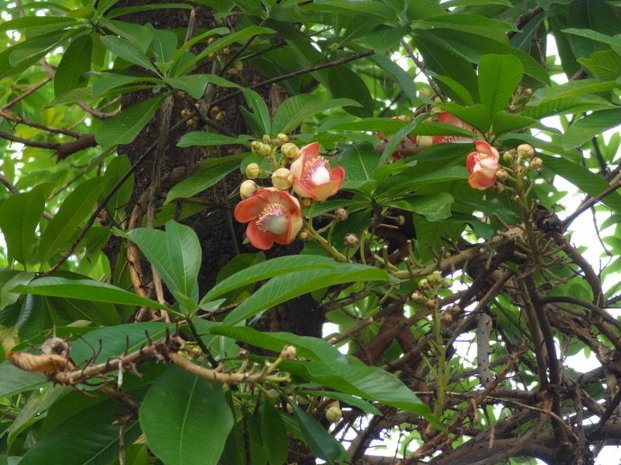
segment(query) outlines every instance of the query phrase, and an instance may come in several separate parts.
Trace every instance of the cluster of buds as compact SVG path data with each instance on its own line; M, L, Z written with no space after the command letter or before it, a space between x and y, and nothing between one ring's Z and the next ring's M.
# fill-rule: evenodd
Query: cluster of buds
M303 222L299 197L302 201L302 205L306 206L313 201L324 201L338 192L346 174L342 167L331 168L327 160L319 154L319 143L312 143L301 148L290 142L287 135L279 134L274 138L265 135L261 141L253 141L250 145L252 152L267 159L273 170L271 174L271 187L260 187L254 180L270 172L256 163L249 163L245 169L246 180L240 185L240 194L242 201L236 206L234 214L237 221L248 224L246 234L251 244L258 249L267 250L275 244L289 244L296 238L302 227ZM291 190L298 196L292 195Z
M228 47L224 47L217 52L209 55L210 58L215 58L218 62L221 68L226 67L225 72L229 75L233 76L238 74L242 71L244 66L242 61L238 58L234 58L236 52L232 48ZM212 38L208 40L208 44L212 43L217 39Z
M430 310L436 310L438 307L438 301L437 297L440 291L444 289L448 289L453 282L448 278L443 277L440 271L435 271L418 282L418 289L411 294L410 298L412 302L425 305Z

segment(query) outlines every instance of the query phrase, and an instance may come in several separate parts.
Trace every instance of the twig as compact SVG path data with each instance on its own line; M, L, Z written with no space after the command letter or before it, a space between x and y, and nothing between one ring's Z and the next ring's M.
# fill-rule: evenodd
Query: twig
M5 110L9 109L16 104L37 90L52 80L52 77L48 77L43 80L33 85L28 88L18 96L4 105L1 110Z
M414 52L405 39L401 39L400 43L404 48L410 58L414 62L417 67L425 76L429 84L435 92L436 96L443 100L444 100L443 94L440 88L427 71L424 63L420 61Z
M360 53L310 67L272 78L247 87L247 88L254 89L269 85L299 76L324 69L338 66L372 55L376 52L370 48ZM241 94L239 89L228 94L213 101L211 105L215 105L229 99Z
M69 249L62 258L43 275L49 276L59 269L68 259L72 255L82 239L94 223L99 214L106 206L111 199L133 173L136 169L158 145L157 139L146 149L123 176L116 183L102 200L96 209L80 232L74 240ZM192 116L188 116L183 118L174 125L170 130L171 132L186 123Z
M562 221L563 230L566 230L568 227L577 217L607 196L611 194L620 188L621 188L621 179L617 179L606 189L596 196L588 198L580 204L578 208L571 214L567 218Z
M62 128L58 128L50 127L32 120L24 118L7 111L0 109L0 116L10 121L43 130L50 133L55 134L62 134L71 137L75 138L79 138L83 135L80 133Z

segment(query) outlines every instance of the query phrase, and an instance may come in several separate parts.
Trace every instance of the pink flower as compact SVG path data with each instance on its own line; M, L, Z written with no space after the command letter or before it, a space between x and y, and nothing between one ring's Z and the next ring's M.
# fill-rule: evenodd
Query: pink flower
M480 133L475 129L452 114L447 112L441 112L437 118L438 122L455 126L472 132L473 136L480 137ZM445 136L432 136L432 144L447 143L469 143L474 141L474 138L458 136L443 135Z
M471 187L476 189L483 190L488 188L495 184L496 180L496 174L499 168L499 154L497 150L485 141L481 140L476 140L475 145L476 150L467 155L466 162L466 166L470 174L468 182Z
M269 250L275 243L284 245L294 241L303 224L300 204L297 199L286 192L273 188L260 188L250 198L243 200L235 207L234 214L237 221L241 223L248 223L246 234L251 244L259 250Z
M326 159L319 155L319 142L314 142L300 149L298 158L291 164L290 169L294 176L293 187L294 191L302 197L311 198L317 201L323 201L337 192L341 186L345 176L345 170L341 167L337 167L332 169Z

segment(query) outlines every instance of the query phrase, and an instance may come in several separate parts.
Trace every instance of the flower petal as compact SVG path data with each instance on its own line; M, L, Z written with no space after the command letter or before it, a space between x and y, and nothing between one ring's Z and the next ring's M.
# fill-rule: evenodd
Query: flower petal
M258 195L259 191L255 192L255 195L245 200L243 200L237 204L234 210L234 215L236 220L241 223L247 223L258 217L266 204L265 200Z
M483 190L487 189L495 184L496 180L495 176L491 177L486 176L481 170L476 172L472 173L468 179L468 182L471 187L476 189Z
M249 223L246 231L246 235L251 244L256 248L260 250L268 250L273 246L274 242L274 234L261 230L254 221Z

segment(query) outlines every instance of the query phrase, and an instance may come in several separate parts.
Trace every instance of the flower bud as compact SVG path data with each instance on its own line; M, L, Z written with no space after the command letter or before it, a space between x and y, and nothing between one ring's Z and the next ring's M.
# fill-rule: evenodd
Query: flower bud
M270 155L272 151L272 149L270 145L264 143L260 143L258 147L258 151L257 153L262 156L266 157Z
M410 296L412 301L417 303L421 303L425 301L425 296L419 291L414 291Z
M496 173L496 179L501 182L506 180L508 177L509 176L507 172L503 169L499 169Z
M279 133L276 137L274 141L273 141L277 147L281 147L283 144L287 143L289 139L287 135L283 133Z
M538 157L534 157L531 161L530 163L530 167L536 169L538 169L542 167L543 165L543 161L542 159Z
M513 104L509 104L507 110L510 113L515 113L515 112L517 109L516 105Z
M248 179L255 179L260 175L261 171L261 170L260 166L256 163L251 163L246 166L245 170L245 174Z
M309 232L306 230L302 230L298 235L298 239L302 240L303 241L308 241L310 237Z
M284 156L289 159L295 159L299 156L299 151L298 147L294 144L289 142L285 143L281 146L281 151Z
M292 186L293 182L293 175L289 169L282 167L274 171L272 175L272 182L273 186L280 190L287 190Z
M302 198L300 202L302 207L306 208L310 208L312 206L313 202L314 201L310 198Z
M418 282L418 287L423 290L428 289L430 288L430 284L428 280L425 277Z
M359 241L358 237L354 234L351 233L346 235L344 239L344 243L345 247L352 248L358 246L359 242Z
M535 153L534 148L529 144L520 144L517 148L517 152L520 157L527 159L533 157Z
M503 160L508 163L511 163L513 160L514 154L512 151L508 150L509 151L504 152L503 156Z
M259 147L261 146L261 142L255 140L250 143L250 147L252 152L256 154L259 154Z
M325 412L325 417L328 421L332 423L336 423L341 420L342 416L342 411L339 402L335 401L330 404L329 405Z
M532 88L526 88L524 91L524 95L527 97L529 97L533 95L533 91Z
M263 143L265 144L269 144L271 143L271 139L269 135L265 134L267 135L263 135L262 140Z
M426 96L431 97L433 94L433 90L429 87L423 87L419 89L419 93Z
M295 346L289 345L285 345L281 351L281 355L282 359L289 360L294 360L297 356L297 351Z
M431 298L426 301L426 306L429 310L433 310L437 308L438 303L436 299L433 299Z
M335 216L338 221L344 221L348 219L348 213L346 209L342 208L339 208L335 210L334 213Z
M418 135L420 136L416 136L416 143L421 147L428 147L432 145L433 145L433 137L428 135Z
M254 194L257 189L257 186L255 182L251 180L245 180L240 186L240 196L242 199L246 199L250 197Z

